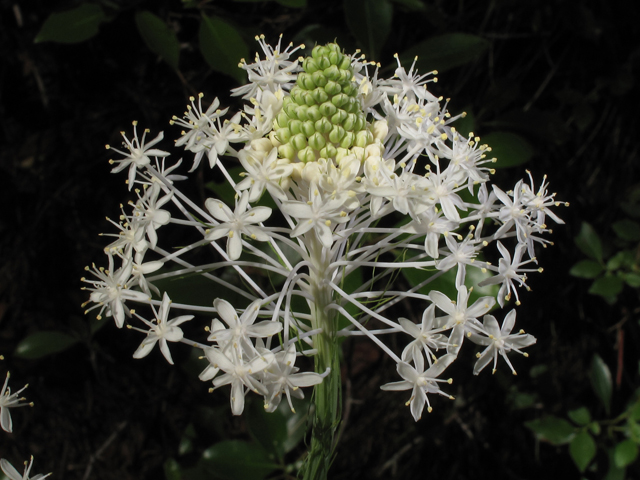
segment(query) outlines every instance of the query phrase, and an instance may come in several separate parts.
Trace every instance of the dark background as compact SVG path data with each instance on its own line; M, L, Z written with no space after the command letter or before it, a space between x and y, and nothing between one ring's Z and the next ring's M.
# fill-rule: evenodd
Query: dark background
M553 227L554 246L538 253L544 274L530 276L531 292L522 291L518 325L539 338L528 359L515 358L518 377L512 377L503 363L496 374L471 375L473 352L467 350L453 372L455 402L437 398L434 411L415 424L400 394L381 392L378 385L396 380L395 365L363 339L345 346L345 398L346 426L330 478L428 478L455 479L498 478L581 478L566 449L538 441L523 423L550 414L565 418L567 411L586 404L596 420L607 418L587 379L593 353L599 353L615 377L611 418L624 409L638 384L638 290L626 286L615 305L587 293L591 282L569 276L570 267L585 257L573 243L583 220L592 224L608 247L613 237L611 222L626 217L620 206L638 180L637 78L639 62L638 17L620 2L507 0L460 2L422 1L423 9L410 9L405 2L393 2L392 32L377 58L384 65L394 64L393 55L427 38L449 32L471 33L490 41L490 49L476 60L442 73L429 90L451 99L450 112L472 111L481 137L501 126L525 136L536 154L526 165L499 171L492 181L501 186L513 185L529 168L538 184L545 172L559 198L572 206L555 210L567 225ZM131 357L141 338L108 325L91 337L81 305L87 298L80 281L85 265L102 262L106 241L97 234L114 231L104 218L118 216L118 205L128 196L122 175L111 175L104 144L119 145L119 130L130 131L131 120L173 138L176 133L167 120L183 111L188 96L200 91L238 109L226 92L239 84L232 78L212 71L197 52L196 16L175 0L116 2L122 12L89 40L74 45L32 42L49 13L74 7L74 1L2 0L0 4L0 170L2 203L0 221L0 354L4 354L0 376L10 369L13 390L29 382L25 395L35 408L13 410L14 434L0 433L0 455L17 466L30 455L36 456L34 472L53 472L56 479L161 479L163 462L172 457L187 465L192 458L178 458L178 445L189 422L200 423L196 406L218 407L227 438L248 438L242 419L230 417L225 393L207 394L205 385L152 356L136 362ZM207 8L238 26L253 52L252 35L263 32L272 43L284 32L284 42L337 37L348 52L359 46L345 19L342 1L309 2L305 8L290 8L274 2L212 2ZM175 28L182 45L179 76L146 47L135 27L133 12L149 8ZM17 344L30 333L55 329L82 336L82 342L66 351L37 360L24 360L12 354ZM605 478L607 459L601 448L596 459L598 470L585 473L586 478ZM200 451L220 438L214 434L201 434L194 449ZM173 357L180 363L189 353L177 347ZM640 471L632 465L626 478L638 478ZM522 409L522 393L531 399Z

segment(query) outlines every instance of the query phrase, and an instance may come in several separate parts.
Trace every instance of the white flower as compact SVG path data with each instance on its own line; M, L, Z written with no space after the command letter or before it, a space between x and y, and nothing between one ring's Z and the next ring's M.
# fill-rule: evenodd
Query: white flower
M424 243L425 251L429 256L435 259L439 258L439 250L438 248L440 237L443 234L450 231L456 227L456 224L447 219L442 217L442 211L436 212L435 208L430 208L418 216L418 221L413 221L402 228L408 233L414 233L426 236Z
M453 332L451 333L447 347L449 353L453 353L457 355L462 345L465 334L479 329L480 324L477 318L491 310L495 304L495 298L490 296L480 297L472 306L467 306L471 292L467 290L466 286L462 285L458 287L457 302L453 302L443 293L436 291L430 292L429 296L433 303L444 312L448 314L445 321L448 327L453 327Z
M21 475L8 461L4 459L0 459L0 467L6 476L11 480L42 480L52 474L49 473L45 475L41 474L38 474L32 477L29 476L32 467L33 461L33 457L32 455L29 463L25 462L25 467L24 474Z
M214 369L221 369L226 373L213 380L214 389L231 383L231 397L230 397L232 412L235 416L242 414L244 407L244 388L245 386L256 393L267 395L268 391L255 376L270 366L275 359L274 354L269 351L264 351L255 355L250 361L245 361L243 357L232 353L228 355L215 347L212 347L205 350L205 355L210 362Z
M262 241L269 241L269 235L261 228L252 224L261 223L268 219L271 214L271 208L260 206L247 210L249 199L249 192L245 191L241 195L237 201L235 210L233 213L229 207L219 200L211 198L206 200L205 205L213 217L222 222L222 223L206 231L205 240L212 242L226 235L228 237L227 244L227 253L231 260L237 260L240 256L242 252L242 234L246 235L255 240Z
M439 382L445 382L450 383L450 381L436 379L455 359L456 355L446 354L440 358L435 362L425 371L419 368L415 368L404 362L398 363L397 368L398 373L405 380L386 384L381 386L381 390L395 391L412 389L412 395L406 405L410 405L412 414L416 422L420 420L425 403L428 405L428 412L432 411L427 394L432 393L436 393L451 398L451 396L443 392L438 385Z
M84 278L81 280L92 285L92 287L84 287L92 292L90 296L90 301L97 304L84 312L86 313L96 308L101 308L97 318L100 319L102 314L106 308L106 317L114 316L113 317L119 329L123 327L125 316L129 314L129 310L125 304L125 300L145 301L149 298L147 294L139 291L130 290L127 284L131 277L133 267L133 263L132 259L124 260L122 267L113 272L114 263L112 253L107 253L109 260L109 269L97 268L94 264L91 271L88 266L84 269L89 271L99 279L97 280L88 280Z
M436 350L447 347L447 337L441 333L446 329L439 328L435 313L435 304L432 304L424 311L421 324L417 325L413 322L405 318L399 318L398 321L403 331L415 339L404 348L401 359L405 362L413 361L418 369L423 369L424 365L422 350L427 358L430 366L435 357L432 350Z
M483 324L487 336L472 335L471 339L474 343L488 347L481 353L477 354L478 360L474 367L474 374L476 375L493 360L493 373L495 373L497 364L498 354L501 355L509 366L513 374L517 374L507 356L507 353L513 350L527 357L526 353L521 352L521 349L536 343L536 338L529 334L525 334L522 330L516 334L510 334L515 324L516 314L515 308L506 315L501 329L493 315L484 315Z
M266 320L253 325L259 313L261 301L257 300L247 307L241 316L238 317L236 310L230 303L225 300L217 298L213 304L221 319L227 324L228 328L226 329L220 324L212 325L212 330L208 338L209 341L215 341L222 345L232 344L239 349L243 349L250 352L255 351L249 338L264 338L272 336L278 333L282 330L282 323Z
M289 61L290 56L303 46L294 47L291 42L283 52L280 45L282 38L281 36L275 49L266 43L264 35L255 37L267 58L262 61L256 53L255 63L247 64L243 59L240 64L240 67L248 72L248 79L250 83L246 85L232 90L232 96L242 96L242 98L247 99L253 98L259 88L265 89L274 92L280 88L289 90L296 78L294 74L299 69L297 59L294 61Z
M537 269L521 269L522 265L529 263L534 260L521 261L522 256L526 248L526 244L518 244L512 261L509 251L498 240L497 245L503 257L499 259L498 274L482 281L478 284L480 287L502 283L497 296L498 302L501 307L504 307L504 302L510 300L512 291L516 297L516 305L520 304L517 291L514 282L515 280L522 286L528 287L525 282L526 278L526 274L520 274L521 272L538 271Z
M23 397L19 397L19 394L26 389L28 385L25 385L23 388L12 394L10 389L8 386L8 382L11 374L8 371L6 377L2 390L0 392L0 427L7 432L12 432L12 421L9 409L12 408L24 406L33 406L33 403L23 403L26 399Z
M287 350L277 353L274 361L265 372L265 377L264 382L267 386L269 393L265 398L265 411L272 412L276 410L282 398L282 392L286 395L291 411L295 414L295 410L292 404L291 395L301 399L305 397L299 387L309 387L321 383L323 379L323 375L311 372L296 373L299 369L294 366L296 355L295 345L291 344Z
M283 212L296 219L298 223L291 233L291 237L297 237L313 229L321 243L326 248L331 248L333 241L333 230L334 224L340 224L348 222L349 218L347 212L357 207L358 198L347 196L334 199L325 200L319 191L315 183L311 183L309 189L308 202L296 201L288 201L283 203L281 208Z
M175 142L176 147L184 145L186 150L192 150L195 145L199 144L202 138L208 136L210 124L216 119L226 114L229 109L219 110L220 101L216 97L207 110L203 112L202 107L202 99L205 95L201 93L198 96L198 104L196 107L194 96L190 97L191 105L187 105L187 112L184 113L184 119L174 116L169 124L176 124L189 130L186 132L182 132L183 136Z
M125 156L125 159L115 160L110 160L111 164L119 164L112 169L112 173L117 173L129 166L128 178L129 190L133 187L137 168L145 166L150 163L150 156L161 157L169 156L169 153L161 150L151 148L163 139L163 131L158 136L148 143L145 143L146 135L151 130L145 129L141 140L138 139L137 130L137 122L133 122L134 128L134 138L130 141L126 136L124 132L121 132L128 153L111 147L107 144L106 148L111 149Z
M171 301L167 293L164 292L162 303L158 313L152 306L156 319L155 323L150 322L136 314L136 316L150 328L145 339L134 353L133 357L137 359L143 358L149 354L158 341L160 344L160 349L163 355L171 365L173 362L167 342L178 342L182 340L183 336L183 331L177 326L187 321L193 319L193 315L186 315L180 316L168 321L168 317ZM145 333L145 331L137 328L129 326L129 328Z
M530 186L526 184L522 183L522 190L523 204L527 206L530 211L536 216L536 223L540 228L545 228L545 215L549 215L557 224L564 224L564 222L547 207L558 206L562 203L555 200L555 193L547 195L547 176L544 175L542 183L537 193L533 193L535 189L531 172L527 170L530 180Z
M408 74L400 62L399 56L395 54L398 65L393 77L381 83L380 89L390 95L397 95L401 98L405 97L411 101L415 101L416 97L422 100L427 100L431 102L437 101L437 97L427 91L426 84L432 82L437 82L436 78L426 78L438 73L435 71L420 75L417 74L417 69L414 73L414 68L418 57L415 57Z
M454 234L445 235L445 241L450 253L443 259L436 263L436 269L446 271L457 265L458 267L456 278L456 287L459 288L464 285L466 273L466 265L474 263L477 252L471 235L467 236L460 244L454 238Z
M153 183L151 187L146 189L144 196L140 197L134 206L133 217L133 221L139 224L146 232L151 248L154 249L157 244L157 238L156 229L169 223L171 218L170 212L160 209L173 197L172 192L158 199L162 187L157 183Z
M282 181L291 175L293 167L288 160L278 158L277 148L273 148L268 152L256 151L252 149L244 149L240 151L238 157L242 165L246 171L242 176L246 177L237 185L238 190L249 190L249 202L255 202L260 198L266 188L273 197L283 201L287 200L288 198L281 185Z

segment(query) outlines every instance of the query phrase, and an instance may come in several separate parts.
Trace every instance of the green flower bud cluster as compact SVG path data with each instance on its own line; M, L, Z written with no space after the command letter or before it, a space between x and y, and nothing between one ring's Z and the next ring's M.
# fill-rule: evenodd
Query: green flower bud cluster
M290 93L283 101L283 108L274 121L275 138L282 144L278 148L279 156L293 160L296 156L303 162L315 161L321 158L335 158L339 149L348 149L354 146L365 147L373 142L373 135L369 130L365 116L357 99L358 85L352 80L353 74L350 57L343 54L337 44L331 43L324 46L315 46L310 57L305 58L302 65L304 71L298 74L296 85L291 89Z

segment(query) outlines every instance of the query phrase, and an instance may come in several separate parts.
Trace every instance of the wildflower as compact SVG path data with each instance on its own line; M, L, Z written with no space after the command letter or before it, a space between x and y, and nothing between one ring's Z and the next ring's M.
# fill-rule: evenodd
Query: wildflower
M410 400L405 404L410 406L413 417L417 422L421 418L425 403L427 404L429 414L432 410L427 394L437 394L445 396L452 399L453 397L443 392L437 384L441 382L451 383L447 380L441 380L437 378L455 359L455 355L450 354L446 354L433 363L425 372L420 368L415 368L404 362L398 363L397 370L403 381L389 383L381 386L381 390L395 391L412 389L412 394Z
M498 359L498 354L502 356L515 376L516 372L508 358L507 353L513 351L528 356L520 350L536 343L536 338L529 334L525 334L522 330L516 334L510 334L515 324L516 310L511 310L505 317L501 329L493 315L485 315L483 321L483 326L487 336L474 335L473 342L487 347L484 352L476 354L478 359L474 367L475 376L493 360L493 368L492 372L495 373Z
M24 406L33 406L33 403L24 403L27 398L19 397L20 393L26 389L29 385L26 385L15 393L11 394L11 390L8 386L8 382L11 374L7 372L6 378L0 394L0 427L7 432L12 432L12 421L9 409L12 408Z
M125 156L125 159L115 160L110 160L111 164L118 164L112 169L112 173L117 173L129 167L128 178L129 190L133 187L134 182L137 169L150 164L150 156L161 157L165 157L170 154L164 151L152 148L164 138L163 131L151 141L145 144L146 134L150 132L147 128L143 134L142 139L138 139L137 128L137 122L134 122L134 136L132 140L128 139L123 131L121 133L128 153L107 145L106 148L111 149Z
M181 341L183 337L183 333L179 326L181 324L192 319L194 315L184 315L168 320L171 301L167 293L165 291L162 301L159 312L154 311L155 317L155 323L150 322L136 314L136 316L151 329L147 332L136 327L129 326L129 328L148 334L147 336L135 352L134 351L133 357L138 359L147 356L151 351L155 345L159 342L161 351L166 360L172 365L173 362L167 342L177 342Z
M24 474L21 475L8 461L4 459L0 459L0 467L6 476L11 480L42 480L47 477L51 475L51 473L45 474L38 474L32 477L29 476L32 467L33 461L33 456L31 456L30 462L25 462L25 467Z
M241 235L243 234L259 241L266 241L270 238L263 230L254 225L263 222L268 219L271 214L271 209L267 207L257 207L247 210L249 199L249 192L244 192L237 201L234 213L222 202L216 199L210 198L204 203L213 217L222 222L218 225L208 230L205 236L205 240L212 242L226 235L228 237L227 246L227 253L231 260L237 260L240 256L242 252L242 242Z

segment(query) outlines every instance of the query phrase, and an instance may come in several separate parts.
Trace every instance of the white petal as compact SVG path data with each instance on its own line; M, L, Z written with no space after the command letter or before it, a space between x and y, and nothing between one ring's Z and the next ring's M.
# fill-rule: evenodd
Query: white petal
M213 305L216 310L221 318L228 326L232 328L238 325L238 321L237 314L235 309L230 303L225 300L217 298L219 299L214 300Z

